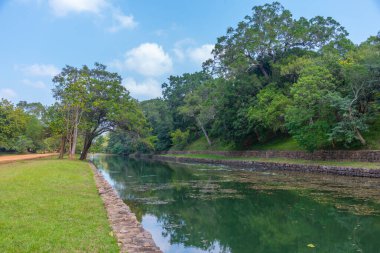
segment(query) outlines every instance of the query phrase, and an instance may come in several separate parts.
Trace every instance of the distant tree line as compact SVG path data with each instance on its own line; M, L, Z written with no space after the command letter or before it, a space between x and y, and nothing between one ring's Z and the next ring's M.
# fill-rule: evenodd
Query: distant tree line
M67 66L53 79L55 86L53 93L56 101L53 105L45 107L39 103L29 103L22 101L15 106L10 102L3 99L0 103L0 148L4 151L29 152L59 151L61 159L66 153L70 159L74 159L76 154L80 154L80 160L86 159L88 153L94 144L93 151L105 151L105 134L110 132L123 133L140 148L145 145L149 148L154 148L150 140L150 128L136 100L130 97L129 93L121 83L121 77L116 73L109 72L104 65L96 63L93 69L86 66L79 68ZM113 137L108 140L112 143Z

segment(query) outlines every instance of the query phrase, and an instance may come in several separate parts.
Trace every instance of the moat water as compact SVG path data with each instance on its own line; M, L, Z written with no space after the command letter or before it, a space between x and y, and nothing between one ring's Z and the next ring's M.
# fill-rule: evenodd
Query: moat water
M319 252L344 253L355 252L380 253L380 179L346 177L327 175L287 172L254 172L238 170L221 166L191 165L129 159L122 157L97 155L92 157L95 164L104 176L135 214L145 229L151 233L157 245L165 252L170 253L217 252L250 253L254 252L271 253Z

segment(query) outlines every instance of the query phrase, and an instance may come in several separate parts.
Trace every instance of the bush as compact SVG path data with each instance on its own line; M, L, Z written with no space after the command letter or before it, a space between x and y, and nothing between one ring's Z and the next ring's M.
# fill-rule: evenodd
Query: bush
M181 149L185 147L188 143L190 133L189 130L183 131L179 130L181 129L176 129L176 130L170 133L171 139L174 147Z

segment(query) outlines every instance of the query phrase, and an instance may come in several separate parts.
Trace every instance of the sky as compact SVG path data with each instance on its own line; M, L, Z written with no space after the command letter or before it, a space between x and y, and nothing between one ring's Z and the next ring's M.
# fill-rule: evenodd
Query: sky
M262 0L162 0L158 1L152 0L0 0L0 98L6 98L15 103L19 101L38 102L48 105L54 102L51 90L54 86L51 80L66 65L80 67L84 65L92 67L95 61L108 65L108 70L119 73L123 79L123 84L130 92L133 97L142 100L161 97L161 85L171 75L180 75L186 72L193 72L201 69L202 62L210 57L210 53L217 38L226 34L227 27L233 27L246 16L250 14L253 6L273 2ZM279 2L293 13L294 18L304 17L311 18L318 15L332 17L343 25L350 34L349 38L357 44L380 31L380 0L320 0L316 1L284 0Z

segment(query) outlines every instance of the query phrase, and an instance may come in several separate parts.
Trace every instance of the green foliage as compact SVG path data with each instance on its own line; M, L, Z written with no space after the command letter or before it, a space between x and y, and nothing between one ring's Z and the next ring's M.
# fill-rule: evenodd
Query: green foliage
M228 28L226 34L218 39L212 54L213 58L204 63L202 71L169 77L167 82L162 84L163 94L162 98L139 102L132 98L122 84L120 75L108 71L105 65L97 63L91 68L84 66L78 68L67 66L53 80L57 87L53 90L57 103L45 109L41 104L22 101L15 106L4 99L0 104L0 149L24 151L52 150L73 151L81 143L81 160L85 158L94 141L94 150L102 150L99 137L108 132L112 132L105 151L123 154L167 150L171 148L183 149L190 143L195 143L204 136L209 149L217 147L213 142L227 143L237 149L268 147L279 138L289 137L293 144L290 148L300 148L312 151L317 149L360 148L372 147L373 143L367 136L367 131L379 116L380 108L380 36L372 36L360 45L356 45L348 39L346 30L334 19L317 16L309 19L302 17L296 19L278 2L253 7L252 12L234 27Z
M108 144L106 148L106 152L116 154L123 155L127 155L132 154L137 152L144 153L148 153L154 151L154 144L158 139L154 136L149 136L142 138L132 133L128 133L124 131L116 131L110 133L109 136Z
M235 145L232 143L226 143L225 141L218 139L213 139L212 145L210 146L207 141L205 137L201 137L192 142L185 146L182 150L209 150L226 151L235 150ZM174 146L173 150L176 150Z
M1 100L0 105L0 148L20 152L34 152L44 149L45 127L42 121L37 117L42 117L45 108L39 103L32 103L30 107L28 103L22 101L22 107L19 103L16 107L10 102L6 100ZM37 111L25 109L26 108L30 108L35 106L41 109Z
M92 145L90 149L90 152L97 153L104 153L107 145L107 141L108 141L107 137L100 135L94 140Z
M178 112L178 108L186 103L184 101L186 94L190 93L203 83L212 78L205 72L196 72L191 74L186 73L180 76L170 76L167 83L162 84L163 93L163 97L167 103L169 111L172 115L173 123L173 129L178 128L185 129L188 124L190 123L185 120L183 115Z
M251 15L245 17L243 21L239 22L236 28L228 28L225 36L218 38L217 43L213 52L214 60L205 64L212 68L214 72L222 76L233 76L239 73L249 71L253 71L261 75L266 78L270 78L270 65L275 62L280 58L288 51L296 48L306 50L316 50L336 40L344 38L349 34L345 30L338 22L331 18L324 18L319 16L309 19L302 17L297 20L293 18L291 12L287 10L278 2L261 6L255 6Z
M242 149L263 147L267 143L286 136L291 138L293 145L289 148L310 150L340 148L354 148L365 147L367 143L364 136L372 119L378 117L380 101L380 39L374 35L358 47L347 38L348 32L334 19L317 16L309 19L302 17L297 19L278 2L253 7L252 12L234 27L228 28L225 36L218 38L213 53L213 58L204 63L204 71L169 78L169 82L163 84L163 99L161 103L166 105L172 116L170 120L150 120L155 135L162 134L163 129L189 130L189 142L197 143L202 132L212 150L212 140L220 140ZM170 127L162 128L166 121Z
M278 89L273 85L269 85L260 91L257 96L257 100L254 106L250 108L248 114L248 118L255 124L260 125L265 128L270 129L274 132L280 131L285 132L286 131L285 122L285 110L290 103L291 103L288 97L286 96Z
M164 100L160 99L153 99L140 102L140 106L151 127L153 127L152 131L152 135L157 137L157 141L155 141L155 150L160 151L169 149L172 145L171 141L170 134L173 128L173 119L168 106L168 102Z
M176 130L170 133L171 138L174 146L175 147L179 149L181 149L185 147L188 143L190 133L189 130L183 131L179 130L181 129L176 129Z
M265 143L259 143L254 145L250 147L250 149L257 150L271 150L290 151L296 151L303 150L303 148L299 145L297 141L291 137L285 137L279 136Z
M298 141L300 145L310 151L311 151L329 146L329 141L328 134L331 129L333 121L332 111L329 107L328 95L335 87L334 80L329 71L323 67L314 65L316 66L308 66L302 70L298 82L291 87L292 105L288 107L285 115L287 127L289 129L289 133Z
M83 143L80 160L85 159L94 139L104 133L118 130L127 133L132 132L137 136L144 138L148 135L150 130L147 122L136 100L130 97L129 93L121 83L122 80L119 74L110 72L107 70L106 66L96 62L91 70L87 65L79 69L67 65L53 80L56 84L54 95L58 102L56 106L60 109L55 113L51 113L56 123L52 124L54 131L64 136L61 146L64 146L66 141L68 144L69 153L74 153L78 135L80 132L83 139ZM141 140L142 144L147 141Z

